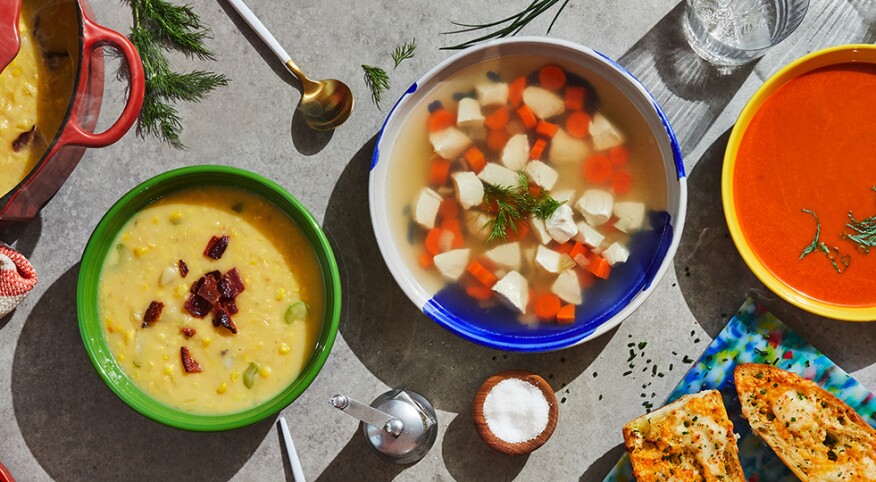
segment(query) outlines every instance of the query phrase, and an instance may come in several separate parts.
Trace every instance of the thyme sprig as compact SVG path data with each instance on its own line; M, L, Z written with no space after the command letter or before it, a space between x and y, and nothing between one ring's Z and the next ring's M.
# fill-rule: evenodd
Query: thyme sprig
M876 216L869 217L860 221L856 220L851 211L847 213L850 221L844 225L851 229L851 233L847 232L843 234L843 239L849 240L857 244L858 251L869 255L870 247L876 247ZM876 187L870 188L876 193Z
M510 236L510 232L518 233L518 224L531 214L541 219L545 219L551 216L563 203L554 199L544 190L535 195L530 191L528 177L525 172L519 172L517 186L497 186L489 184L484 184L484 197L483 201L485 206L495 206L496 215L487 225L489 232L486 242L501 241Z
M817 250L821 251L827 256L836 272L840 274L844 273L847 269L849 265L850 259L850 255L843 255L840 251L838 247L829 247L823 242L819 240L821 228L820 220L814 211L807 209L801 211L812 215L816 221L816 233L812 242L804 249L799 258L802 259L807 255Z
M394 68L397 68L401 62L407 59L413 58L417 46L416 43L416 39L412 39L411 41L402 43L402 44L396 46L392 54L392 56L394 63Z
M508 17L493 22L481 24L471 24L452 22L455 26L463 28L444 34L456 34L495 29L486 34L456 45L441 48L448 50L460 50L484 41L497 38L502 38L519 33L526 25L559 2L561 0L533 0L525 9ZM570 0L564 0L554 16L547 30L548 34Z
M181 101L198 103L217 87L227 85L227 79L224 75L201 70L184 73L175 72L165 54L166 50L175 50L191 58L196 57L201 60L214 60L213 54L203 42L211 36L209 29L203 26L199 16L187 5L176 5L166 0L131 0L133 23L130 39L139 51L144 70L146 83L144 101L138 121L137 131L140 136L153 135L175 148L185 148L180 139L182 123L174 104Z
M379 109L381 98L383 93L389 90L390 86L390 80L388 74L381 68L369 65L361 64L364 71L364 80L371 92L372 100Z

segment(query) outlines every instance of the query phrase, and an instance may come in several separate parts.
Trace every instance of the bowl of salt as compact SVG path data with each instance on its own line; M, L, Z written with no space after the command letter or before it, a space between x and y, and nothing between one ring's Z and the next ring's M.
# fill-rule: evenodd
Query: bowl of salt
M527 454L541 447L552 435L556 426L558 414L557 400L550 385L541 377L530 372L522 370L509 370L494 375L486 380L476 394L473 405L473 418L477 431L486 444L497 451L512 455Z

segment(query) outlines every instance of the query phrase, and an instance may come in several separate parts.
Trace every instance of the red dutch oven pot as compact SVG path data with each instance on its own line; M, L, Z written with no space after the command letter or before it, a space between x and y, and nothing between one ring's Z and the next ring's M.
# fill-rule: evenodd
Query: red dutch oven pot
M117 141L133 126L142 107L145 85L143 67L137 50L125 36L115 31L98 25L86 0L62 0L74 3L79 27L79 41L78 64L72 98L65 118L43 156L23 180L8 193L0 197L0 226L31 220L59 189L78 163L87 147L104 147ZM112 126L101 133L95 133L104 87L104 59L100 47L110 46L121 54L129 73L128 98L122 113ZM8 50L18 51L17 21L21 0L0 0L0 70L6 66L2 62Z

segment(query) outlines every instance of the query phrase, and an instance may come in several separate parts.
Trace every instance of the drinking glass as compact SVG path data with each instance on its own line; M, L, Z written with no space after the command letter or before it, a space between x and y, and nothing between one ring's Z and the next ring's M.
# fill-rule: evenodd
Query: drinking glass
M764 55L769 48L778 44L794 31L801 24L809 5L809 0L686 0L686 7L682 22L685 35L693 50L707 61L720 66L732 66L741 65Z

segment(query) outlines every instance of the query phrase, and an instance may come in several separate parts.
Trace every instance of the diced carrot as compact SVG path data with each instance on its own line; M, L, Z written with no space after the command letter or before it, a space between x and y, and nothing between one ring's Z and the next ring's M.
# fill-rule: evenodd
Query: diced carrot
M496 200L492 200L484 206L487 213L491 214L495 214L498 213L498 201Z
M584 177L588 182L596 184L606 182L611 178L613 170L612 167L611 162L605 155L593 155L585 160L582 167Z
M437 132L445 129L455 124L454 116L446 109L440 108L430 113L427 124L428 130L430 132Z
M561 244L560 244L553 250L565 254L569 254L573 248L575 243L569 242Z
M510 119L509 111L506 107L502 107L485 117L484 123L490 130L499 130L506 127Z
M459 206L455 198L444 198L439 206L438 215L440 218L445 220L450 219L454 219L458 216L459 210Z
M530 154L530 160L539 160L544 152L547 145L547 141L543 139L537 139L534 143L531 149Z
M618 171L613 173L611 181L613 190L616 195L620 195L628 193L631 187L632 181L632 176L628 173L624 171Z
M432 228L428 233L425 240L425 244L426 250L429 254L434 255L440 254L440 240L442 229L438 228Z
M542 320L554 320L556 317L561 306L560 300L558 296L552 293L542 293L535 297L534 313Z
M479 148L475 147L471 147L465 152L464 157L474 172L478 173L485 167L486 163L485 155L483 153Z
M492 292L491 288L484 285L477 281L474 281L466 286L466 293L472 298L481 301L486 301L492 297Z
M608 156L614 166L623 166L627 164L629 157L629 152L627 148L623 145L619 145L609 149Z
M423 251L420 255L418 260L419 264L422 268L427 269L431 268L434 264L433 255L427 251Z
M588 248L581 243L576 241L568 253L570 257L571 257L577 261L577 257L580 256L586 257L589 251Z
M543 189L537 185L531 184L528 189L531 196L532 196L536 198L540 197L543 191Z
M465 241L461 229L459 221L456 217L452 218L446 219L441 223L441 229L453 233L452 248L455 249L459 249L465 247Z
M568 133L572 136L578 138L583 138L588 135L591 121L591 117L585 111L576 111L569 114L566 121L566 128Z
M591 254L590 257L591 264L586 268L597 277L602 279L606 279L610 276L611 267L609 263L603 258L595 254Z
M541 87L552 91L556 91L562 88L566 82L566 75L562 68L555 65L548 65L541 68L539 72L539 80Z
M495 130L490 132L487 136L487 146L492 150L497 152L501 151L507 142L509 138L508 133L503 129L501 130Z
M467 268L467 271L475 278L485 286L491 288L497 281L497 277L476 260L471 262Z
M577 111L583 111L586 97L586 89L583 87L571 86L567 86L565 92L565 105L568 110Z
M569 324L574 323L575 319L575 304L568 304L561 307L557 312L556 319L559 324Z
M508 242L519 241L525 239L529 233L530 229L527 221L522 221L517 224L517 231L509 230L507 238Z
M521 105L517 110L518 115L525 126L529 129L535 128L537 124L537 120L535 115L529 107L525 105Z
M442 186L447 183L449 176L451 161L440 157L441 156L436 156L433 160L430 171L429 178L429 184L436 186Z
M555 135L558 129L558 125L542 120L537 123L536 129L536 133L542 135L546 137L551 138Z
M526 77L519 77L509 85L509 90L508 95L509 101L514 108L519 107L522 101L522 94L524 89L526 85Z

